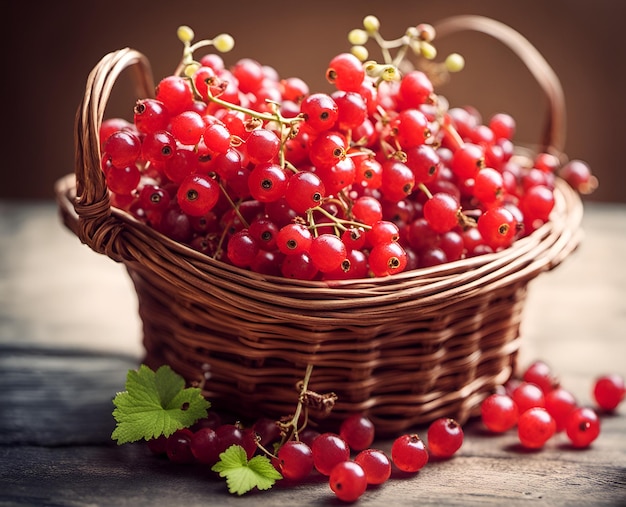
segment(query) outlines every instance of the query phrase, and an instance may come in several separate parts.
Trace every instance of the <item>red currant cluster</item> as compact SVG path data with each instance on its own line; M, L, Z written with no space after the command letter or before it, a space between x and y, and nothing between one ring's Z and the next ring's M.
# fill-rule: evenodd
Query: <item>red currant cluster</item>
M217 259L261 273L303 279L338 279L388 275L408 269L435 265L505 248L549 219L554 203L554 179L558 170L581 191L590 190L593 179L585 162L573 161L561 168L558 157L542 152L532 161L515 155L513 117L497 113L485 123L472 108L448 108L445 98L435 93L432 79L416 67L401 73L399 67L410 47L422 57L434 57L432 26L420 25L401 39L401 58L383 63L362 60L368 55L360 45L331 59L325 76L336 90L329 93L313 93L301 78L280 78L276 70L246 57L227 68L219 55L209 53L196 62L191 55L208 41L192 44L193 32L182 26L178 34L186 49L177 72L159 81L154 98L143 98L135 104L133 123L120 119L104 120L100 133L102 166L114 206L124 209L165 235ZM351 40L375 39L387 50L371 15L364 22L365 30L351 31ZM228 50L222 38L215 47Z
M327 480L330 488L339 499L346 501L355 501L363 494L369 485L381 485L390 478L394 466L399 472L412 473L417 472L427 464L430 456L446 459L452 457L460 448L463 442L464 434L460 425L452 419L444 418L436 419L427 429L427 444L416 434L401 435L393 441L389 454L382 450L371 447L375 437L375 425L366 417L357 413L348 417L341 423L338 433L328 432L321 433L309 428L302 429L297 438L281 442L281 426L275 421L264 418L259 419L251 426L245 429L241 424L222 423L220 416L211 411L209 417L200 421L190 429L182 429L167 437L161 437L148 441L148 446L154 454L167 456L172 462L213 466L218 461L219 455L232 445L239 445L244 448L249 460L257 453L264 453L270 456L273 464L287 482L293 484L301 482L315 474ZM278 449L274 452L266 450L272 446Z
M595 409L579 405L574 395L560 384L547 364L542 361L536 361L527 368L520 381L510 381L502 392L492 394L481 403L481 414L484 425L492 432L503 433L517 426L519 440L522 446L531 449L541 449L556 433L565 432L572 446L576 448L587 448L600 434L600 420ZM593 397L598 407L606 412L615 410L626 394L624 380L619 376L614 374L599 377L594 384Z

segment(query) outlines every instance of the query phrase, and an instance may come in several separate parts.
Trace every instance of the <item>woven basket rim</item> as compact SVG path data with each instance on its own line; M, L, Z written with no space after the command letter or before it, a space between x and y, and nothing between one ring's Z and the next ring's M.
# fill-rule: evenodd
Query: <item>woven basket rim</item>
M496 252L447 263L432 267L415 269L388 276L345 280L302 280L261 274L214 259L164 235L120 209L111 206L111 218L120 223L117 234L121 240L132 243L133 248L142 253L139 259L121 256L118 260L138 269L144 263L158 263L161 258L175 268L185 270L189 276L203 280L210 273L212 283L241 291L254 290L258 297L272 300L279 296L303 301L295 306L305 309L311 304L326 304L329 308L352 304L345 299L366 300L374 306L384 300L431 296L446 297L450 290L469 290L502 278L502 283L508 283L513 279L530 279L542 272L553 268L578 246L582 234L581 225L583 207L579 195L563 180L557 179L555 190L555 207L550 220L527 236L520 238L509 247ZM75 179L72 173L57 183L58 201L69 228L75 231L79 218L74 209Z

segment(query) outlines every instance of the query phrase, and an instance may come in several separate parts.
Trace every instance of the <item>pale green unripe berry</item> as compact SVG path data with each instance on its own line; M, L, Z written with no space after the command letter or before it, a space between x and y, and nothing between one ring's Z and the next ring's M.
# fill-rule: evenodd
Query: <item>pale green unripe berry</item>
M184 43L189 43L193 40L195 35L193 31L189 26L183 25L177 28L177 35L180 41Z
M425 58L429 60L433 60L437 55L437 51L435 47L431 44L429 42L423 41L422 41L420 45L420 51L421 53L424 57Z
M232 36L228 34L224 33L217 36L213 39L213 44L216 49L221 52L224 53L231 51L233 49L235 42Z
M400 72L394 65L388 64L380 64L375 61L369 61L364 63L364 69L367 75L373 78L376 78L385 81L395 81L400 80L401 76Z
M384 68L381 74L381 78L385 81L398 81L401 79L401 75L397 67L392 65L388 65L384 67Z
M184 73L186 77L190 77L191 78L196 73L200 66L200 64L199 64L195 62L188 64L184 69Z
M368 33L374 33L378 31L380 27L380 22L377 17L372 15L367 15L363 20L363 25L365 29Z
M419 33L416 27L411 27L407 28L405 35L411 38L417 38L419 37Z
M369 37L366 31L361 29L354 29L349 32L348 37L348 41L353 45L362 45L366 43Z
M358 59L363 62L366 61L369 55L368 49L361 45L354 45L351 49L351 53Z
M465 62L464 58L460 54L456 53L452 53L445 59L445 66L449 72L459 72L464 68Z

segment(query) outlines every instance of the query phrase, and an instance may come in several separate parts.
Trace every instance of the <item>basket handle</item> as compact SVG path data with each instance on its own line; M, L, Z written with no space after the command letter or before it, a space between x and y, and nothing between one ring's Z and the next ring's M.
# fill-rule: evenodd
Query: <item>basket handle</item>
M103 121L106 107L113 88L120 74L127 69L132 71L131 76L137 97L151 97L154 93L154 83L150 63L144 55L134 49L126 48L106 54L89 74L83 99L77 110L75 121L75 161L76 197L73 204L78 218L75 230L79 238L97 252L104 253L115 259L119 257L117 235L122 229L120 220L112 215L108 190L104 174L101 168L99 131Z
M548 101L548 111L540 146L541 150L560 157L564 151L566 135L566 113L564 92L560 81L555 72L538 50L521 34L506 24L487 17L476 15L461 15L446 18L433 25L438 38L462 31L476 31L490 36L501 42L515 53L526 66L542 89Z

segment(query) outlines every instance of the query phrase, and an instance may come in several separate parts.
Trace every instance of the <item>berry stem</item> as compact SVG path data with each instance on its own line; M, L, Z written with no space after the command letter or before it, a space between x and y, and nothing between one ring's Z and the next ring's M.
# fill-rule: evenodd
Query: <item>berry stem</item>
M360 222L352 220L340 219L333 215L321 206L317 206L307 211L307 215L308 227L314 231L320 228L325 227L332 226L341 231L346 231L350 226L360 227L366 230L371 229L371 226L369 226ZM315 223L313 216L314 212L318 212L331 220L331 222ZM346 206L338 200L333 199L334 202L340 202L342 206Z
M225 101L216 96L212 95L209 88L207 96L208 100L228 109L243 113L250 116L261 120L265 122L277 122L282 127L286 125L290 126L304 120L303 115L298 115L291 118L284 118L276 107L273 108L273 113L264 113L253 110L252 109Z
M306 426L307 418L306 408L304 404L304 394L308 391L308 386L313 369L313 364L307 364L305 374L301 384L300 392L297 405L294 414L285 422L280 423L283 436L280 445L281 446L287 441L291 439L299 440L298 433ZM300 427L298 426L298 422L303 411L304 408L305 414L305 423Z
M441 122L441 128L444 134L446 140L450 143L450 147L452 151L456 151L466 143L454 127L449 120Z
M418 183L418 188L429 198L427 199L431 199L433 196L429 189L428 189L424 183Z

